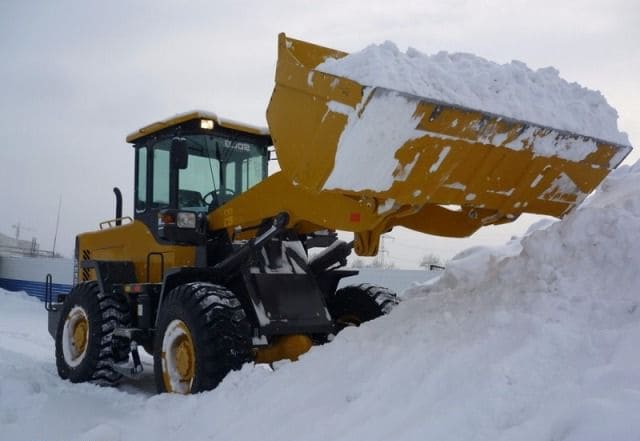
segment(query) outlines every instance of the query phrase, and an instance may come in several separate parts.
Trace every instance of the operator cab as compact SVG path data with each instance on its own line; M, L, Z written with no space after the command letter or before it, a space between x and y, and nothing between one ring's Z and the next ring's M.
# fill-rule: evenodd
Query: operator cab
M192 111L142 128L127 137L127 141L133 143L136 151L135 196L134 216L149 226L152 231L157 232L158 218L165 212L188 212L205 215L267 178L269 145L273 144L266 128L259 128L223 119L212 113L199 111Z

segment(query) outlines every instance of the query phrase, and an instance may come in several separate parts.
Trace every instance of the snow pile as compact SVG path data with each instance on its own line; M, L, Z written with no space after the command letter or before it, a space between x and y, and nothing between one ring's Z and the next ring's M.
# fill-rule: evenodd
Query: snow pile
M526 237L496 248L474 248L460 254L437 281L407 290L402 304L389 316L340 333L332 343L312 350L296 363L283 363L273 373L251 364L229 375L216 390L195 396L146 396L146 389L103 389L88 384L74 385L56 378L52 346L40 304L0 293L0 429L6 439L93 439L120 441L129 439L260 440L468 440L635 440L640 432L640 354L637 349L640 331L640 165L615 171L584 205L562 221L537 225Z
M371 45L363 50L340 59L329 59L315 68L319 71L350 78L364 85L383 87L466 107L486 111L516 119L622 144L630 145L626 133L620 132L617 126L618 115L600 92L591 90L576 83L570 83L560 77L558 71L553 66L533 71L524 63L517 61L502 65L471 54L440 52L434 55L428 55L411 48L403 54L392 41L377 45Z

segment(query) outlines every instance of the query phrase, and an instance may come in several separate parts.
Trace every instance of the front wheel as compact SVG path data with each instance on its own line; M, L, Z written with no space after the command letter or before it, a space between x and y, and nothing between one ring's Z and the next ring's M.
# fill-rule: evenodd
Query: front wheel
M160 310L154 345L154 369L156 385L159 393L172 392L186 394L214 389L230 371L238 369L246 362L251 361L251 328L240 302L232 292L221 286L208 283L189 283L173 289L168 295Z
M387 314L399 303L397 296L394 292L386 288L368 284L360 284L345 287L337 290L333 296L328 299L327 303L329 311L336 325L338 331L350 326L358 326L363 323Z

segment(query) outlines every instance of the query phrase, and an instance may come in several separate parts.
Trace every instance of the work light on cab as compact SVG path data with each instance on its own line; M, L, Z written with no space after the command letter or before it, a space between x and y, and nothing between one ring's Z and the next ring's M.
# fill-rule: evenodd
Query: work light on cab
M200 121L200 125L201 129L211 130L214 128L214 124L213 120L207 119L203 119Z

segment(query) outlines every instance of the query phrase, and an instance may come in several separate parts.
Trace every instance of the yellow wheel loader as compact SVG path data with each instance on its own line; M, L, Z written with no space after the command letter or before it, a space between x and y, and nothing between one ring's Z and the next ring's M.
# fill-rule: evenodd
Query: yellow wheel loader
M116 188L116 219L100 223L100 230L76 236L76 282L70 293L49 303L49 331L55 340L57 369L61 377L76 382L89 381L112 385L124 376L137 377L142 371L138 346L153 354L156 384L159 392L193 393L214 388L228 372L249 361L268 363L283 359L294 359L347 326L356 325L388 313L399 300L388 289L364 284L337 289L340 280L358 273L344 268L351 251L368 257L377 254L380 235L398 226L430 234L455 237L468 236L481 227L514 221L523 211L561 217L582 201L630 151L629 147L387 89L369 86L315 70L327 57L341 58L347 54L280 35L275 88L267 112L268 130L228 120L206 111L191 111L144 127L126 137L135 149L134 217L122 217L122 197ZM282 171L267 177L268 156L275 152ZM337 239L336 229L355 233L350 244ZM573 149L588 145L588 154L577 155Z

